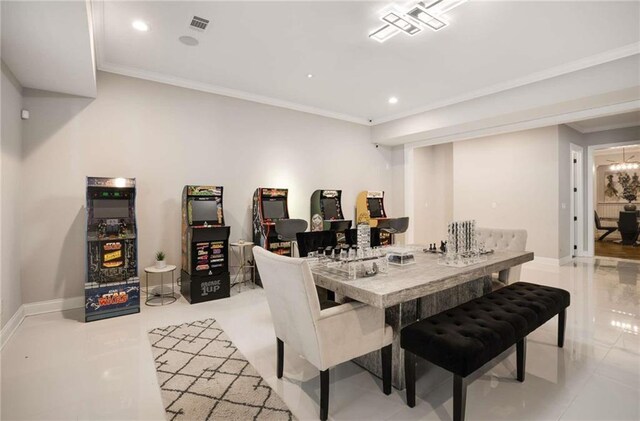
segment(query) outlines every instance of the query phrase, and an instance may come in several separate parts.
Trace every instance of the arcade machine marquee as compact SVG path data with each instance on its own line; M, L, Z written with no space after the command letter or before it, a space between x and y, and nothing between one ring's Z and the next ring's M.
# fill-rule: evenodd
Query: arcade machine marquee
M135 214L135 178L116 178L88 177L86 198L87 224L87 277L85 283L85 322L140 312L140 287L137 264L137 232Z
M223 186L185 186L182 195L182 253L181 294L192 304L222 298L230 297L230 283L228 247L228 241L230 233L230 227L224 225L223 202Z

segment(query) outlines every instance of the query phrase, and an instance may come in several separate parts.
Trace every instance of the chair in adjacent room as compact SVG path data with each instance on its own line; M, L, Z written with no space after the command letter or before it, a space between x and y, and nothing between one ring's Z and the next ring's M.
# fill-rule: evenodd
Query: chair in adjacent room
M383 392L388 396L391 392L391 346L393 335L391 327L385 324L385 311L359 302L352 302L321 310L312 274L307 261L303 259L280 256L255 246L253 252L261 277L271 314L276 335L277 351L277 377L282 379L284 364L284 344L291 349L293 355L301 355L320 371L320 419L324 421L328 416L329 388L329 371L332 367L371 352L381 350L383 380Z
M609 235L617 230L618 230L618 228L614 226L603 226L601 222L601 220L597 212L598 211L594 211L595 222L595 226L597 231L605 231L605 233L600 236L597 241L601 241Z
M499 250L526 251L527 235L527 230L485 228L478 228L477 231L479 242L483 243L486 250ZM521 271L521 264L503 272L492 279L492 289L494 290L509 284L520 281Z
M639 234L639 225L637 215L635 211L630 212L626 211L622 211L619 213L618 228L621 235L623 245L635 245L638 240Z
M308 224L307 220L297 219L281 219L276 221L275 226L275 230L279 240L292 243L292 256L296 255L295 254L295 246L297 242L296 234L300 232L306 231Z

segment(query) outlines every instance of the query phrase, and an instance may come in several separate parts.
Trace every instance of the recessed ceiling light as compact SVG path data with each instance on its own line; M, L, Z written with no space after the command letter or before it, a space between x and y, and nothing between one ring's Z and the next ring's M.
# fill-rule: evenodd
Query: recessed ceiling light
M308 75L307 73L307 78L313 78L313 74L309 73Z
M144 32L148 31L149 29L149 25L145 22L141 20L134 20L132 23L133 28L139 31Z
M200 43L199 42L196 38L189 36L181 36L180 38L179 36L179 41L184 44L188 46L196 46Z
M398 98L396 97L390 97L388 100L388 101L390 104L394 104L398 103Z

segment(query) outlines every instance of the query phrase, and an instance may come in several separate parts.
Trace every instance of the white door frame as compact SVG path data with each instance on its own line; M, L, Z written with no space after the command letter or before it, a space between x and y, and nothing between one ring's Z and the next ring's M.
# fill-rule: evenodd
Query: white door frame
M571 256L577 257L585 255L584 238L584 223L585 219L584 204L584 168L583 157L584 147L571 143L570 146L571 172L570 179L570 222L570 250Z
M586 188L587 196L587 216L593 221L587 224L587 239L586 243L587 247L586 252L587 257L594 257L595 239L595 229L593 220L594 216L594 176L596 169L594 165L594 153L595 151L614 147L632 145L637 145L640 140L632 140L634 141L621 142L587 146L587 184Z

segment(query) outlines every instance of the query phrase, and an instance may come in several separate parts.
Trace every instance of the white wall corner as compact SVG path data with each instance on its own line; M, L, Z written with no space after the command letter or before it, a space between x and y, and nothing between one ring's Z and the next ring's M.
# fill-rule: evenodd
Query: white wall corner
M5 325L0 332L0 351L4 346L10 339L16 331L23 321L25 317L25 312L24 305L21 305L18 309Z

